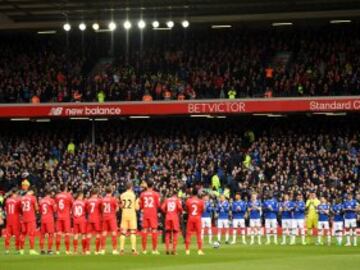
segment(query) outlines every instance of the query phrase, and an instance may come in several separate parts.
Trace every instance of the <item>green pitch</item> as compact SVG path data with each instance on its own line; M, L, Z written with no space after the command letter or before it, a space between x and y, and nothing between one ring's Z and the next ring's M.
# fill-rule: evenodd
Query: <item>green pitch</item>
M125 270L136 269L140 270L144 269L165 270L185 270L189 269L200 270L234 270L238 269L251 270L273 270L291 269L294 270L300 269L309 270L323 269L328 270L337 270L341 269L346 270L359 269L360 261L360 247L314 246L316 245L300 246L244 246L240 244L234 245L223 245L218 249L213 249L210 245L205 245L205 256L198 256L193 248L191 255L187 256L184 253L183 244L179 244L178 256L163 255L163 245L159 244L162 255L156 256L148 254L135 257L128 253L124 256L115 256L111 255L97 256L93 255L89 256L73 256L57 255L49 256L45 255L33 256L4 255L3 242L4 241L0 240L0 270L101 270L114 269Z

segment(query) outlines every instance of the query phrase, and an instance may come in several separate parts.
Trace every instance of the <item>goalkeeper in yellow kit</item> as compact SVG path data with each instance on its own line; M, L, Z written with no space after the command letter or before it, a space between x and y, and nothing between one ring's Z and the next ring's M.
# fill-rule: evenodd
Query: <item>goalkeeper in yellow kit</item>
M312 232L313 229L318 227L318 220L317 207L319 206L320 202L317 197L315 193L316 192L311 192L309 197L307 201L306 202L307 215L306 220L307 231L308 239L311 238Z
M130 237L131 247L133 255L138 255L136 248L137 219L136 212L139 208L139 204L135 194L133 190L133 186L130 181L126 186L126 191L120 195L120 206L122 210L122 215L120 229L121 227L120 246L120 255L124 254L125 239L128 231L130 233Z

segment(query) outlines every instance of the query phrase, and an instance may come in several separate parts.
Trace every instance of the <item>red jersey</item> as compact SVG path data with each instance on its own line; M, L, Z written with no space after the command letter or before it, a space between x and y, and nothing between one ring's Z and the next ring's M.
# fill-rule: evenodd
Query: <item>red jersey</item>
M102 199L101 204L102 214L103 220L107 220L116 218L116 212L118 208L118 201L115 197L107 195Z
M198 218L200 219L204 210L204 202L203 200L196 197L192 197L186 200L186 208L188 212L188 217L189 219L194 218Z
M179 199L175 196L172 197L165 200L162 206L162 210L166 215L166 220L174 219L174 220L178 219L179 216L182 212L183 211L180 199Z
M54 214L56 211L56 204L54 200L48 196L46 196L46 197L40 200L39 202L41 217L41 222L43 223L54 222Z
M145 218L150 217L157 217L157 211L160 206L160 194L154 191L150 190L149 191L145 191L141 193L140 198L140 207L142 210Z
M36 208L37 210L37 204L36 197L32 195L26 195L21 198L21 209L23 222L27 223L28 222L34 222L36 221L35 212Z
M55 198L57 210L57 219L60 220L70 220L70 211L72 207L73 202L73 198L71 194L67 192L62 192L58 194L57 194Z
M101 214L101 198L95 197L90 197L86 202L86 211L88 215L88 222L93 223L95 223L100 222Z
M81 223L86 221L86 203L84 200L80 200L78 199L74 201L72 209L73 219L74 223Z
M21 204L19 198L15 197L11 197L7 199L5 203L5 207L6 219L8 224L15 224L19 222L20 215L21 211Z

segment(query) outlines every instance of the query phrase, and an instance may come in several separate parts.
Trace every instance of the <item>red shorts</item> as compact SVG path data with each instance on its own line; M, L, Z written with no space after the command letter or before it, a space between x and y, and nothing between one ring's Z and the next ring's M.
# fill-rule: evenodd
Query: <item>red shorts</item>
M117 226L117 222L116 219L110 219L106 220L103 220L102 225L102 231L105 232L117 232L118 228Z
M55 231L55 225L53 221L49 221L51 222L41 222L41 224L40 231L42 235L49 233L47 234L53 234Z
M86 228L87 233L92 233L92 234L96 233L100 233L101 231L101 225L100 221L96 222L89 222L88 220Z
M68 220L57 220L56 223L56 232L61 233L70 233L71 231L71 224L70 220L66 219Z
M36 223L35 221L27 222L24 221L22 224L21 234L22 233L24 235L29 236L33 236L35 235L36 227Z
M86 222L74 222L73 227L73 233L76 234L85 234L86 232Z
M168 219L170 220L165 220L165 230L168 231L174 231L176 232L180 231L180 228L179 221L177 220Z
M142 228L145 229L151 229L156 230L158 227L158 218L156 217L144 217L142 221Z
M201 231L201 219L189 219L187 223L187 232L193 232L200 233Z
M5 229L6 235L13 236L19 236L21 231L21 226L19 222L15 223L7 223L6 230Z

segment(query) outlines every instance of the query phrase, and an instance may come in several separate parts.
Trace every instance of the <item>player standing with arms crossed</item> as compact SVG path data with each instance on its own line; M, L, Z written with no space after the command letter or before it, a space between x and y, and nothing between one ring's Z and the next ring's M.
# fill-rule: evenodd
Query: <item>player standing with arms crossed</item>
M95 255L102 254L104 253L100 252L100 247L101 225L101 205L102 201L98 194L99 194L99 189L97 188L93 188L91 192L91 196L86 202L86 211L88 216L87 227L87 243L86 254L89 255L90 253L90 245L92 237L93 236L95 236Z
M171 254L173 255L177 255L176 251L177 247L178 237L180 230L179 214L180 216L183 211L182 204L180 200L177 196L177 191L174 190L172 196L164 201L161 207L162 210L165 215L165 240L166 254L169 255L170 253L170 240L172 237L172 245L173 243Z
M20 222L21 204L20 199L16 193L16 189L12 189L10 193L10 196L6 199L5 204L6 221L5 236L5 254L9 254L10 244L10 240L13 235L15 238L15 247L17 252L19 252L20 246L20 240L21 226Z
M153 182L149 181L147 184L147 190L141 193L139 201L139 205L143 215L142 218L142 250L143 254L147 254L147 237L149 232L152 236L152 255L160 255L159 251L157 250L158 242L158 230L157 232L158 224L158 210L160 207L160 197L159 193L155 192L153 189Z
M66 255L70 255L70 244L71 222L71 211L73 200L73 196L68 192L66 184L60 187L60 193L56 195L55 199L57 212L56 229L56 254L59 255L60 253L60 249L61 239L63 235L64 237L66 251Z
M55 224L54 215L56 211L56 205L55 201L51 197L51 192L52 191L48 190L46 192L46 196L42 199L39 202L41 216L40 239L40 246L41 254L46 254L44 250L44 243L46 235L48 236L48 249L47 254L52 255L52 252L53 240L55 229Z
M121 228L120 245L120 255L124 255L125 240L127 232L130 232L130 240L131 244L132 254L136 256L138 253L136 249L136 243L137 223L137 219L136 212L139 208L137 199L135 194L133 190L133 184L129 181L126 186L126 190L120 197L121 202L120 207L122 210Z
M190 255L190 249L189 249L191 238L192 233L194 232L196 233L198 250L198 255L204 255L203 251L202 250L201 227L201 217L204 210L204 201L199 198L198 197L198 190L194 188L192 191L192 197L188 198L186 202L186 208L188 213L188 217L186 233L185 247L186 251L186 255Z
M33 191L29 190L21 199L22 225L21 235L20 248L20 254L23 255L24 251L25 238L27 235L29 239L30 249L29 254L32 255L40 255L34 250L34 246L36 227L36 218L35 214L38 210L38 204L36 198L33 194L34 194Z
M74 254L78 254L78 243L79 235L81 235L82 247L82 253L86 255L87 244L86 225L87 227L86 214L86 203L84 199L84 195L83 192L79 192L76 199L73 204L72 208L73 218L73 231L74 235L73 242Z
M236 242L236 238L238 230L239 229L242 236L242 244L246 245L246 232L245 217L247 209L247 204L245 201L241 200L241 197L240 193L236 193L235 197L235 201L232 204L232 216L233 220L232 224L233 228L233 240L231 244L235 244Z
M118 200L112 196L113 189L112 191L111 185L105 189L106 195L102 200L101 204L102 214L102 232L103 230L101 241L101 254L105 254L106 242L106 238L109 233L111 233L112 239L112 249L113 247L112 254L115 255L119 254L118 250L117 234L118 228L117 223L116 214L119 210Z
M205 229L207 229L208 233L209 240L209 244L213 243L212 242L212 214L214 210L214 208L212 202L209 198L209 195L205 194L203 199L204 201L205 208L201 218L202 226L202 233L201 231L202 241L204 238Z

